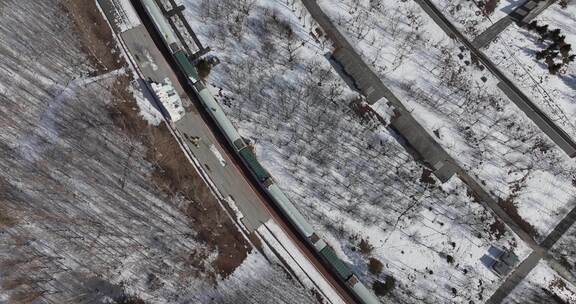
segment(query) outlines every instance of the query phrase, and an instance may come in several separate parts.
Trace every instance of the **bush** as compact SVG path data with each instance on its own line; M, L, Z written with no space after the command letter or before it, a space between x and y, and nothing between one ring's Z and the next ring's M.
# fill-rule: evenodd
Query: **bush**
M205 79L209 76L211 69L212 65L208 61L204 59L200 59L196 65L196 67L198 71L199 76L201 79Z
M395 281L394 277L390 276L388 276L384 282L378 280L376 281L372 284L372 288L377 296L383 296L387 295L390 291L394 289L395 285Z
M536 59L539 60L544 59L548 54L548 50L544 50L536 52Z
M568 57L571 50L571 44L564 44L564 45L559 48L561 49L559 49L563 57Z
M374 247L366 240L362 238L359 244L359 248L360 252L366 255L370 254Z
M369 271L373 274L377 275L381 273L383 269L383 265L378 259L374 258L370 258L369 260L368 267Z
M549 72L550 74L555 75L559 72L562 66L562 64L553 64L548 66Z

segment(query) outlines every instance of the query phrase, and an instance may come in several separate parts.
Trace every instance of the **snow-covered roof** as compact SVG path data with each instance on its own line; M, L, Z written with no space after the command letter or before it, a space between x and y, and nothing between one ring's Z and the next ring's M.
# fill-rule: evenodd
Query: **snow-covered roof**
M167 77L163 83L152 83L151 86L156 96L160 101L168 113L172 121L177 121L183 117L185 113L181 98L176 91L171 82Z

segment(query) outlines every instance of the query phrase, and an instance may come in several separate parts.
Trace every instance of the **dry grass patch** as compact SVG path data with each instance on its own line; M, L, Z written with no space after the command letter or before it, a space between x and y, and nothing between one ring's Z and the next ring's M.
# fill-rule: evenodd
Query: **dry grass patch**
M374 249L373 245L370 244L367 239L361 239L359 243L358 247L361 253L365 255L369 255L372 251Z
M6 201L8 198L7 196L9 191L8 182L4 178L0 178L0 231L15 226L17 223L17 216L14 211L9 208Z
M514 202L512 197L505 200L500 200L500 205L503 209L514 221L520 227L529 234L534 237L538 237L539 234L533 226L519 215L517 207Z
M368 269L371 273L375 275L379 275L381 272L382 274L383 266L382 262L375 258L370 258L368 264Z
M78 36L81 43L81 48L84 53L88 55L92 64L97 70L99 74L114 70L121 68L124 64L119 55L119 52L115 46L112 32L106 21L98 9L95 0L61 0L62 9L66 12L75 25L75 31Z

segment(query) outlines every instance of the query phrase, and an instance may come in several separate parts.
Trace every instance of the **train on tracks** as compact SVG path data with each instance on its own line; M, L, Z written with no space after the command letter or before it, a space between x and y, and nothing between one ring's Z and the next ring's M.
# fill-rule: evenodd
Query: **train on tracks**
M267 170L259 163L253 150L240 135L227 117L218 103L200 78L194 65L190 60L181 43L156 0L139 0L154 25L155 29L162 38L164 43L169 50L180 71L184 74L195 91L203 106L220 129L229 143L260 184L265 190L276 206L298 231L317 252L320 257L337 276L341 280L345 282L348 289L363 303L370 304L381 303L365 286L342 260L338 258L335 252L325 241L318 237L311 226L278 186Z

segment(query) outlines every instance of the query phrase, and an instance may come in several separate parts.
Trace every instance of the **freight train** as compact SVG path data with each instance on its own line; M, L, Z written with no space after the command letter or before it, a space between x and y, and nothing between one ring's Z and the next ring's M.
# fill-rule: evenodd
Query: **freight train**
M240 135L224 113L221 107L200 79L196 69L189 59L180 42L159 6L156 0L139 0L170 52L180 71L186 75L189 82L194 89L202 104L220 129L229 143L267 193L277 207L298 231L315 249L324 263L329 265L333 272L342 280L361 302L369 304L379 303L378 299L360 282L356 276L342 260L337 257L333 249L318 237L311 226L278 186L267 170L259 163L253 150Z

